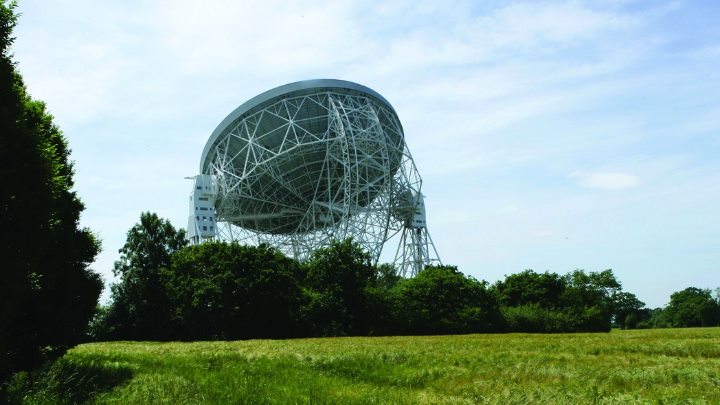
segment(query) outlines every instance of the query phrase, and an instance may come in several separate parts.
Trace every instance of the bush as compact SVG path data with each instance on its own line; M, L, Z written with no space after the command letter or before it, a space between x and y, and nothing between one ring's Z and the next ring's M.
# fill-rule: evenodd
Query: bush
M366 335L375 329L375 315L370 309L378 310L377 305L384 300L371 300L372 289L377 286L378 277L377 270L372 264L370 256L357 244L350 239L340 242L335 240L327 247L315 251L308 262L303 265L305 272L305 285L308 302L303 309L303 323L308 327L307 332L313 335L325 336Z
M279 251L266 245L255 246L242 246L236 243L209 242L181 249L173 255L171 267L164 272L164 277L176 328L175 337L182 340L207 339L279 338L297 336L299 332L300 309L303 299L302 290L298 280L300 272L297 262L282 255Z
M574 332L578 330L578 323L575 318L564 312L543 308L536 304L530 304L514 307L502 307L502 313L508 332L552 333L567 332Z
M394 289L394 310L400 332L410 334L435 334L487 332L499 330L502 318L496 301L487 289L487 284L461 274L455 266L428 266L413 278L402 280Z

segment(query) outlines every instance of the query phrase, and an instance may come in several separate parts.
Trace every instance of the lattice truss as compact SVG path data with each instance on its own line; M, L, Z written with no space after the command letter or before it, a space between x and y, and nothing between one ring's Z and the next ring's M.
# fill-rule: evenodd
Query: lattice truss
M315 249L327 245L330 240L351 237L370 253L377 263L385 242L403 230L409 217L415 211L416 199L412 198L420 193L422 181L404 141L402 128L395 114L376 100L335 90L325 92L289 97L239 118L215 145L205 174L215 175L218 186L216 212L220 237L247 243L267 243L300 260L305 260Z

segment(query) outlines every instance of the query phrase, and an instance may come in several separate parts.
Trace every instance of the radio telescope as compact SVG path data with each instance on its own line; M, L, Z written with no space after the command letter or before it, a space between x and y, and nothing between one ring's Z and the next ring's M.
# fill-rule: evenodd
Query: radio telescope
M349 81L322 79L295 82L264 92L241 105L226 117L212 133L202 152L199 175L193 177L194 185L190 198L188 236L192 244L218 238L250 243L266 243L299 260L306 260L314 250L327 245L331 239L341 240L350 237L368 251L376 264L386 242L396 238L395 266L403 276L413 276L427 264L440 261L433 243L427 231L421 179L405 141L402 126L392 105L374 90Z

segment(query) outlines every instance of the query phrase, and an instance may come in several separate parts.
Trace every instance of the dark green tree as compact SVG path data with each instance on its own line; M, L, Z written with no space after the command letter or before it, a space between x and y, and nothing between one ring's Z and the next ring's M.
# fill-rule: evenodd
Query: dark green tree
M644 311L645 303L641 301L632 293L620 291L611 296L613 316L613 321L616 326L625 329L635 329L640 321L649 320L649 312Z
M487 284L466 276L453 266L428 266L413 278L403 280L394 288L396 317L401 333L414 334L432 334L471 333L495 331L500 328L501 318L497 302L492 294L488 291Z
M671 326L676 327L685 327L718 326L720 323L720 308L716 300L712 297L709 289L701 289L693 287L689 287L681 291L676 292L671 295L669 304L664 310L667 319Z
M613 306L612 297L622 290L621 284L610 269L599 272L592 272L586 273L582 270L576 270L565 275L566 289L561 299L566 311L572 315L578 322L576 331L599 332L610 331L613 314Z
M170 266L172 254L186 245L185 230L176 230L169 221L158 217L156 213L141 213L140 222L128 230L126 242L120 250L120 259L114 263L113 273L120 277L120 281L112 286L112 303L106 314L104 330L108 334L105 338L115 339L160 340L166 339L171 332L170 328L171 310L169 306L162 270Z
M507 330L511 332L546 332L544 333L571 331L576 328L576 323L571 315L566 312L561 298L565 292L567 285L566 279L553 272L537 273L532 270L525 271L507 276L505 280L496 282L492 287L491 291L497 298L499 302Z
M396 268L391 264L385 263L377 266L376 286L382 289L389 290L396 286L399 281L403 279L398 273Z
M665 328L672 327L667 317L666 311L662 308L655 308L649 310L649 318L647 322L647 325L652 328Z
M305 281L308 303L303 309L305 323L309 328L310 333L324 336L339 335L364 335L372 330L373 315L370 311L371 306L367 290L377 284L377 274L370 257L359 245L348 239L344 241L334 241L327 247L315 251L310 259L304 266L306 270Z
M0 0L0 227L2 234L0 245L3 278L0 287L0 381L5 380L13 371L30 368L47 358L46 354L56 354L84 339L89 320L93 314L102 286L101 278L88 268L100 249L100 243L90 231L79 227L79 216L84 207L73 190L73 166L69 159L70 151L66 140L42 102L31 99L11 57L12 31L16 23L15 3Z
M580 330L577 315L565 309L551 309L534 304L525 304L513 307L501 307L507 332L537 333L575 332Z
M369 313L372 314L368 334L373 335L387 335L397 333L397 323L394 317L393 305L395 304L394 288L403 278L398 273L396 268L391 264L385 263L376 267L376 279L368 285L365 290L368 306Z
M532 270L525 270L523 272L506 276L505 280L499 281L493 285L492 289L498 300L501 305L513 307L532 304L545 308L558 308L560 305L560 298L564 292L566 287L566 282L558 274L546 272L544 273L537 273Z
M177 334L174 338L186 340L199 339L283 338L296 336L299 332L300 311L303 295L298 279L300 273L299 264L268 245L252 246L243 246L236 243L209 242L179 250L173 255L172 264L166 272L166 285L173 313Z

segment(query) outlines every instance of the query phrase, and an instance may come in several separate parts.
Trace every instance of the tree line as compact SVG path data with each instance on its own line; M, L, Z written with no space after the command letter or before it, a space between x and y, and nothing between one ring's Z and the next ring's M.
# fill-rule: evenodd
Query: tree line
M112 287L112 303L100 311L93 323L92 334L96 339L149 340L183 340L273 338L317 336L526 332L608 332L612 327L625 328L716 326L720 321L720 305L708 290L689 288L672 295L670 304L664 309L649 310L634 294L625 291L611 270L592 272L576 270L564 275L526 270L491 284L465 275L453 266L429 266L412 279L400 278L391 264L373 265L369 255L351 240L337 241L317 251L304 263L289 258L268 245L246 246L235 243L213 242L188 247L183 230L176 230L169 222L152 213L143 213L138 224L131 228L114 270L121 280Z

